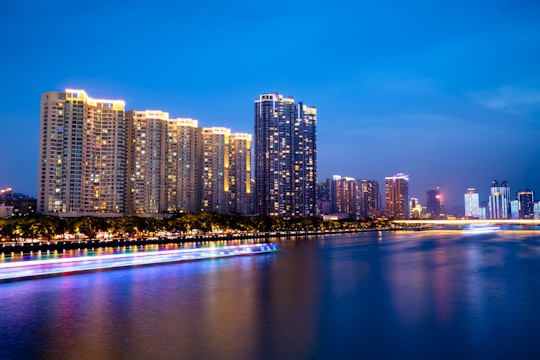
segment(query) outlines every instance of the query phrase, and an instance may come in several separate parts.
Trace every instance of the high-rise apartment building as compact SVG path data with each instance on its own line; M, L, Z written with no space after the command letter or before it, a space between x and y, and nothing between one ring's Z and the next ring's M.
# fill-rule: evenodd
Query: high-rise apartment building
M286 98L276 92L275 94L263 94L255 103L255 196L256 200L255 209L258 215L285 217L308 217L316 215L316 125L317 117L315 108L306 106L302 103L295 104L294 98Z
M228 213L246 214L250 213L251 195L251 146L252 138L250 134L242 133L231 133L230 129L218 127L203 128L202 167L201 192L202 200L202 210L227 214Z
M213 127L211 128L203 128L203 146L202 175L202 210L220 213L229 213L228 203L229 195L229 145L230 129L219 127Z
M533 191L526 189L517 193L517 197L519 213L519 219L534 219L534 195Z
M393 219L405 219L409 218L409 195L408 188L409 176L402 173L399 173L390 177L385 177L386 210L387 217Z
M38 212L48 214L57 214L65 216L97 215L116 216L124 214L126 205L126 194L127 172L126 164L127 146L127 125L124 111L125 103L121 100L94 99L87 95L85 91L68 89L64 92L49 92L41 95L41 121L37 200Z
M474 188L469 188L464 196L465 206L465 217L468 219L480 219L480 208L479 197L478 193L476 193Z
M157 110L131 111L124 113L125 102L118 100L101 100L90 98L83 90L67 90L63 92L50 92L42 95L38 205L38 212L68 216L94 215L101 216L118 216L126 214L143 215L154 215L177 211L194 212L202 210L246 214L251 212L251 134L231 134L228 128L199 128L197 120L181 118L169 118L169 113Z
M327 214L331 213L335 214L346 214L350 217L358 220L372 217L372 218L380 216L380 198L378 182L373 180L358 180L354 178L335 175L330 179L327 179L326 184L328 192L329 209L322 213Z
M443 196L438 186L436 190L428 190L426 193L426 208L427 216L434 219L439 218L444 215L444 205Z
M340 214L346 214L355 219L358 216L361 209L361 192L360 183L355 179L351 177L347 177L335 175L332 178L327 180L330 197L330 209L331 213Z
M488 205L489 217L491 219L507 219L511 217L510 208L510 188L509 183L505 180L499 184L497 180L493 180L491 186L491 194L489 197Z
M128 163L129 167L128 206L127 213L132 214L158 214L177 211L194 212L200 210L199 179L201 137L201 130L198 126L197 120L180 118L170 120L168 112L149 110L141 111L131 110L126 113L129 130L129 140Z
M294 217L312 217L317 215L316 195L316 184L317 180L316 169L316 129L317 115L316 108L307 106L300 102L295 106L295 117L293 146L294 152L293 174L294 176L293 201L294 205L293 214Z
M166 208L165 193L164 188L165 176L163 172L166 153L166 122L169 118L169 114L161 111L139 111L131 110L125 113L128 120L129 147L128 156L129 176L127 210L127 214L157 214L165 212Z
M374 180L368 180L364 179L360 180L361 184L361 212L360 214L362 218L376 218L380 216L381 202L380 196L379 185L378 181Z
M229 152L229 212L244 215L251 213L251 153L252 135L245 133L233 133L230 135Z
M202 128L198 126L198 121L190 118L175 118L167 121L166 125L166 135L167 139L166 143L165 170L165 193L167 206L166 210L170 212L178 211L191 213L196 212L201 210L201 189L203 145Z

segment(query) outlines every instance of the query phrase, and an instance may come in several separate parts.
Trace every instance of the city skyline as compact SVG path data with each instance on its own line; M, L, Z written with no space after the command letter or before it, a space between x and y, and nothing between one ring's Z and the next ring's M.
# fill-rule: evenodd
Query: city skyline
M410 195L424 201L425 191L440 186L445 196L445 207L461 206L465 189L475 187L482 202L489 197L489 185L493 179L506 179L514 192L524 188L539 191L540 171L534 161L540 150L536 140L540 134L537 121L540 110L540 70L537 65L540 53L539 4L528 2L481 1L472 5L464 0L443 5L420 1L407 5L392 1L382 4L344 1L329 10L323 2L295 2L282 11L251 2L188 4L155 3L152 7L120 1L103 8L68 2L54 6L32 1L23 4L11 2L0 5L0 43L5 53L0 70L3 80L0 115L3 128L0 138L8 153L0 159L0 188L12 187L18 192L36 195L39 128L39 95L47 91L79 87L100 98L121 98L127 102L127 109L162 109L186 118L197 118L207 127L224 125L245 133L253 133L252 104L259 94L279 91L285 96L294 95L318 107L318 182L337 174L383 181L384 177L401 171L410 175ZM132 24L147 18L153 25L143 29ZM302 14L303 22L291 14ZM109 13L119 14L112 22Z

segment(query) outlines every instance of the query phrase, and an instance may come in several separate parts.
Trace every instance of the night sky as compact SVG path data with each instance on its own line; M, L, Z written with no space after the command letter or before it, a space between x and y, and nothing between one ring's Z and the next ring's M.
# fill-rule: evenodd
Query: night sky
M476 187L482 201L487 199L491 180L509 180L512 192L526 188L535 189L540 200L540 10L540 2L531 0L437 1L176 1L0 1L0 143L3 149L0 159L0 188L11 186L16 191L36 196L39 131L40 93L70 88L85 89L90 97L126 100L126 109L168 111L172 117L193 117L203 126L225 126L236 132L253 132L253 102L263 93L276 91L318 108L318 177L321 181L335 174L379 180L383 191L384 178L400 171L410 175L410 195L425 203L425 191L440 185L449 205L461 205L466 187Z

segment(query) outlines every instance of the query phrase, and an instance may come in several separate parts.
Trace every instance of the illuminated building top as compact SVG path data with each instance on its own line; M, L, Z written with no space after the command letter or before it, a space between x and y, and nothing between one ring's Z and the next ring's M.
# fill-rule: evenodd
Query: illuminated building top
M88 104L88 105L97 107L123 111L125 107L125 102L122 100L95 99L88 96L86 92L83 90L70 89L66 89L66 100L81 100Z

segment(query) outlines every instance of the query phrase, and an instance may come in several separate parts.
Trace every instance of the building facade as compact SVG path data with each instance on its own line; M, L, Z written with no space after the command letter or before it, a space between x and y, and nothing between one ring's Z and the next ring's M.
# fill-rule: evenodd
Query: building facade
M157 110L147 110L143 111L131 110L126 113L128 121L129 135L128 164L129 176L127 210L128 214L148 215L179 211L184 212L194 212L200 210L200 172L201 162L199 158L202 154L200 148L202 144L201 130L198 126L197 120L181 118L171 119L168 113Z
M40 147L39 156L37 202L37 210L41 213L68 216L96 215L107 216L119 216L124 214L126 206L127 166L127 123L124 111L125 103L121 100L94 99L87 95L85 91L68 89L64 92L50 92L42 94L41 101Z
M481 219L480 212L479 194L475 192L475 188L469 188L464 195L465 209L465 215L466 219Z
M505 180L499 184L497 180L493 180L491 186L491 195L489 196L488 205L489 219L507 219L511 217L510 200L510 187L509 183Z
M286 98L276 92L275 94L262 94L255 103L255 210L257 214L265 216L286 217L310 217L316 215L316 125L317 117L315 108L306 106L300 102L296 105L293 98Z
M166 134L167 140L166 144L165 169L165 182L166 210L169 212L184 212L193 213L201 210L201 188L203 143L202 128L198 126L198 121L190 118L177 118L166 121Z
M346 215L350 218L358 220L369 218L375 218L380 216L380 199L379 186L377 181L364 179L360 180L351 177L347 177L338 175L334 175L333 177L326 180L325 189L327 189L328 208L321 212L323 214L341 214L342 218Z
M127 210L127 214L159 214L165 212L166 208L165 193L165 175L163 171L166 153L166 122L169 118L169 114L165 112L148 110L142 111L131 110L125 113L128 120L129 147L128 156L129 176Z
M518 191L517 196L518 205L519 219L534 219L534 195L533 191L527 189L522 191Z
M203 146L202 175L202 192L202 210L220 213L224 214L229 212L228 202L229 194L229 145L230 129L219 127L213 127L209 128L203 128Z
M385 177L386 212L386 217L393 219L409 219L409 176L402 173L397 174L389 177Z
M361 210L360 214L361 218L378 218L381 214L381 199L380 195L379 184L377 180L371 180L364 179L360 180L361 186Z
M444 217L444 205L443 196L438 186L436 190L428 190L426 193L426 212L427 212L426 216L433 219Z
M229 151L229 212L242 215L250 214L252 212L251 207L251 185L252 187L251 167L252 135L245 133L232 133L230 136Z
M64 92L51 92L42 94L39 172L37 210L41 213L65 216L115 216L130 215L151 216L174 212L195 212L203 210L225 213L231 212L244 214L251 213L251 134L231 134L228 128L200 128L197 120L182 118L169 118L169 114L160 110L124 111L125 103L120 100L104 100L91 98L82 90L68 90Z
M354 218L359 217L361 209L361 190L360 183L355 179L351 177L347 177L338 175L334 175L332 178L327 180L327 185L330 195L330 213L335 214L343 214L350 218Z

